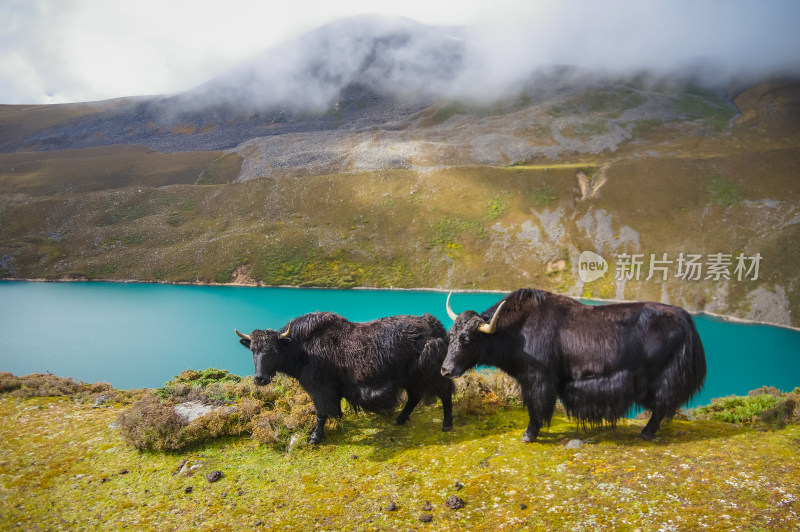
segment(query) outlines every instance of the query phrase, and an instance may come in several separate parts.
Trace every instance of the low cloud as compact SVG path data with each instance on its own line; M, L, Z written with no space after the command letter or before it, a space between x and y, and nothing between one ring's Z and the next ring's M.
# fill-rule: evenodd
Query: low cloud
M398 16L364 16L343 19L314 30L308 26L313 7L300 2L296 11L278 12L266 3L232 0L214 10L201 10L188 0L176 0L161 7L153 0L138 2L87 2L79 0L6 0L0 8L0 103L42 103L96 99L156 92L182 92L191 86L192 104L224 100L259 107L293 103L323 107L333 102L341 88L354 81L399 94L491 98L514 89L537 70L561 64L612 75L646 71L663 76L687 72L710 84L724 84L733 79L749 79L776 73L800 74L800 34L794 26L800 18L800 2L789 0L702 0L607 0L603 2L498 0L490 6L466 3L463 8L473 14L471 24L460 26L437 25L448 17L429 15L424 24ZM285 43L262 53L258 44L281 37ZM398 2L392 13L403 14L407 8Z

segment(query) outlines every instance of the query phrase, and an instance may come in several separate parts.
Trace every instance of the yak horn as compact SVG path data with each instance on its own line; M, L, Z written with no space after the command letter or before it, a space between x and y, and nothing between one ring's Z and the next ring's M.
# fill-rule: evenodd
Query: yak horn
M281 339L284 339L288 337L290 333L291 326L291 322L290 322L285 332L279 335L280 340Z
M235 329L236 334L241 338L246 340L251 341L251 336L249 335L243 334L239 332L239 331Z
M450 298L452 294L452 292L451 291L448 295L446 303L446 307L447 313L451 320L456 321L458 317L458 316L452 309L450 305Z
M496 330L496 327L500 311L506 301L502 301L497 308L489 324L484 323L478 327L478 331L488 334L494 334Z

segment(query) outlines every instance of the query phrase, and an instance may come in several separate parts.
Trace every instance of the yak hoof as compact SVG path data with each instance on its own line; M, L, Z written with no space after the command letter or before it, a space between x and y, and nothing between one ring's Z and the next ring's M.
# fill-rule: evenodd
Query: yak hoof
M448 426L443 426L442 429L443 432L448 432L452 430L453 426L451 425L446 425Z
M649 441L653 440L654 436L654 434L646 433L647 432L642 432L640 435L641 439L646 440L644 441Z
M525 433L521 439L521 442L526 443L531 443L536 441L536 437L532 437L527 433Z
M408 419L409 418L401 418L399 417L395 419L395 425L404 425Z
M320 437L313 435L309 437L308 441L309 445L318 445L321 441L321 437Z

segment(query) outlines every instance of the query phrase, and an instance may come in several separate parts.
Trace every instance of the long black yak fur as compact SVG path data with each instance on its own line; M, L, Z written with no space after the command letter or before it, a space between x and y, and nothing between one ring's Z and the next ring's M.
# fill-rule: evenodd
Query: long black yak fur
M534 441L543 423L551 420L557 398L561 399L569 415L583 425L607 423L613 424L635 405L653 412L642 432L642 438L651 440L665 416L670 417L703 386L706 370L704 350L692 317L682 308L659 303L643 302L590 306L566 297L532 289L519 289L480 314L472 311L461 312L448 334L449 345L442 371L444 376L457 377L476 364L498 367L519 381L523 402L528 408L530 421L522 441ZM477 330L480 325L489 323L501 302L505 302L498 315L495 332L489 334Z
M404 424L420 400L440 398L444 409L443 431L452 428L452 395L454 388L453 382L439 373L446 354L446 330L433 315L388 317L365 323L354 323L331 312L316 312L295 318L280 332L290 331L284 339L277 330L256 330L240 343L252 351L255 365L255 384L268 384L278 371L297 379L314 403L317 421L309 439L309 443L319 443L323 437L325 420L329 417L342 417L341 398L346 399L354 408L379 413L388 413L397 407L402 391L406 391L407 403L396 419L397 424Z

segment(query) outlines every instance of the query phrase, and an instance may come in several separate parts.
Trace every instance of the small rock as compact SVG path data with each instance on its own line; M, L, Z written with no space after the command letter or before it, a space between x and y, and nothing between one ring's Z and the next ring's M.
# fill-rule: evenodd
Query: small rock
M395 511L397 508L396 504L393 502L392 502L386 507L386 511L388 512Z
M211 472L206 475L206 478L209 483L211 483L215 482L219 480L224 476L222 472L216 470Z
M108 401L110 398L110 396L103 394L96 396L94 403L93 402L92 408L98 408Z
M354 454L352 456L351 454L351 459L357 459L358 457L358 455Z
M119 473L120 475L124 475L128 474L129 471L126 469L122 469Z
M519 507L521 510L525 510L527 507L527 505L523 503L521 503L520 502Z
M430 511L432 510L432 506L430 502L431 501L426 500L424 505L422 506L422 510L425 511Z
M419 517L419 521L423 522L424 523L429 523L433 520L433 516L430 514L425 514Z
M79 480L85 477L85 474L77 474L75 477L75 479Z
M113 422L106 426L110 429L115 430L120 428L120 426L118 422Z
M187 487L184 490L185 493L188 494L192 493L193 489L193 487L191 486Z
M306 444L306 440L305 436L299 433L294 433L290 438L289 443L287 447L287 453L293 452L298 446L302 446Z
M107 477L103 477L100 482L103 483L109 482L111 480Z
M566 445L570 440L567 438L562 438L559 442L562 446Z
M463 488L463 484L462 484L458 481L455 482L455 488L457 492Z
M566 444L565 448L568 449L576 449L580 448L583 444L583 441L579 439L572 439Z
M192 458L183 460L178 467L177 472L174 474L189 476L193 476L196 470L204 467L205 463L204 461L199 459Z
M464 506L464 501L455 495L452 495L446 499L445 503L447 507L453 510L459 509Z
M214 411L217 408L195 401L190 401L181 403L174 406L174 410L184 423L187 424L197 418Z

